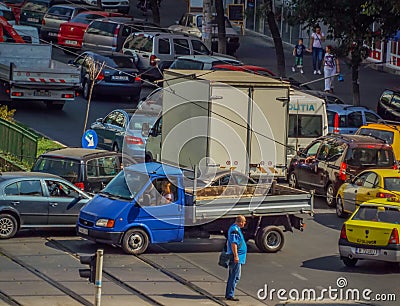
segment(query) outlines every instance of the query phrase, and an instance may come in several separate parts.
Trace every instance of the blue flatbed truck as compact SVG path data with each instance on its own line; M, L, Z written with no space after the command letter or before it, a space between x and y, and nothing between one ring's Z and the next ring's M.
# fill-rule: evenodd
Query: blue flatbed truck
M149 244L157 243L180 242L186 237L208 237L212 234L226 235L228 229L238 215L245 215L248 221L244 230L245 240L253 239L261 252L277 252L284 246L284 231L303 230L303 220L298 214L311 214L313 210L313 195L307 192L276 184L271 192L267 189L271 186L255 185L200 186L196 180L191 180L185 169L155 162L149 163L135 164L125 168L80 211L77 226L78 235L87 239L120 247L128 254L138 255L146 251ZM171 202L164 201L158 187L167 181L171 182L175 201Z

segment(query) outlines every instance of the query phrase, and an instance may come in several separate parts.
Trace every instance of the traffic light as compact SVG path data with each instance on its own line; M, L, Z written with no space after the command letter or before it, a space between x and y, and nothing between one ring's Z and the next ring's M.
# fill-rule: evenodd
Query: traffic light
M90 269L79 269L79 271L80 277L88 279L90 283L91 283L95 284L96 274L96 254L91 254L93 255L80 255L80 260L81 264L85 264L89 265Z

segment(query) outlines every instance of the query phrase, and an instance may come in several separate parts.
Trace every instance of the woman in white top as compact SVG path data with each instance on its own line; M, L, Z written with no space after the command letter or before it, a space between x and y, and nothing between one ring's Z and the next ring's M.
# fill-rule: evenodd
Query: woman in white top
M312 33L310 41L310 49L312 49L312 53L313 65L314 74L321 74L321 66L323 58L323 49L322 42L325 41L325 36L323 32L321 32L321 28L318 24L315 28L315 32Z
M335 55L332 52L332 46L328 45L326 48L326 52L325 54L323 64L324 62L324 66L325 88L325 92L333 92L333 88L332 84L334 77L335 73L340 73L340 69L339 62Z

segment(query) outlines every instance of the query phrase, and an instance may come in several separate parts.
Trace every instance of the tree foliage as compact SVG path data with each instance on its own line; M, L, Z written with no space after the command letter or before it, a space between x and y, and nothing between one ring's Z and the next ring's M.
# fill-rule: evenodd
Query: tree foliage
M10 109L5 105L0 105L0 118L4 119L8 121L14 121L14 117L15 109Z
M338 50L341 55L350 55L350 63L352 67L353 95L353 104L359 104L359 91L357 94L358 86L358 68L361 63L369 54L369 47L372 46L374 41L387 40L400 29L400 5L398 0L339 0L331 1L309 0L293 0L294 17L299 22L311 27L318 23L322 23L328 27L327 37L336 40L339 46Z

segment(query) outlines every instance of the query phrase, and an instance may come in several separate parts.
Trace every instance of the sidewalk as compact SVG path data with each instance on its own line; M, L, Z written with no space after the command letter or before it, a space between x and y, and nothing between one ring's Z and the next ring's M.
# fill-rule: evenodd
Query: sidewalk
M359 80L361 101L361 105L376 111L376 105L382 92L386 88L394 88L400 86L400 75L392 73L395 71L384 69L381 65L371 62L364 62L359 69ZM277 72L276 57L275 50L272 38L266 36L247 29L245 35L241 37L241 45L236 56L247 64L259 65L270 69ZM306 83L312 81L317 81L308 85L315 90L324 90L324 84L323 75L313 75L312 58L308 52L304 57L304 75L297 71L292 73L291 68L295 59L292 54L293 46L284 43L284 48L286 64L286 77L292 77L301 83ZM340 97L348 104L352 104L352 92L351 69L343 60L340 61L341 71L344 77L344 82L335 82L334 94Z

